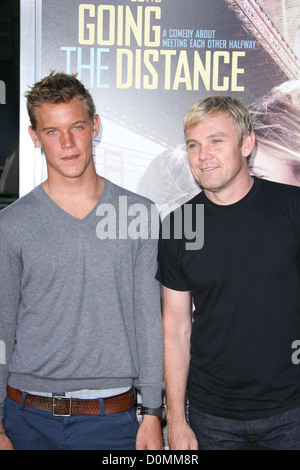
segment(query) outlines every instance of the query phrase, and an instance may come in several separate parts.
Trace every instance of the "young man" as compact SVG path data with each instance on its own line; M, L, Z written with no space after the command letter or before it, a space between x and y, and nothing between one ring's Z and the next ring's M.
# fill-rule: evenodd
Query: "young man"
M0 339L5 348L5 362L0 364L1 420L4 401L4 419L0 429L0 448L31 449L162 449L162 438L159 417L162 389L162 332L159 284L155 279L157 250L155 237L129 237L127 227L118 223L125 218L119 202L126 200L126 208L140 203L147 208L150 222L150 202L113 184L96 173L93 160L93 140L98 134L100 121L90 94L74 76L52 73L33 86L27 94L27 103L31 124L29 131L35 146L43 148L48 170L47 180L0 214L0 264L1 274ZM139 430L135 413L133 386L140 390L145 414ZM105 218L107 211L115 215L116 237L108 236Z
M300 327L300 188L294 187L250 177L247 165L255 140L248 111L240 101L231 98L214 96L200 101L187 112L184 123L187 149L191 171L204 190L162 223L171 225L171 238L161 236L159 244L159 266L157 277L163 284L163 319L165 350L165 375L169 442L172 449L300 449L300 367L292 358ZM201 249L188 249L185 226L191 226L196 234L204 229L204 243ZM204 205L204 226L197 226L196 209L197 205ZM189 425L186 420L185 408L187 388L189 403ZM182 229L183 237L178 237L178 228ZM186 214L192 214L191 220L186 221ZM195 308L191 315L192 302ZM186 211L188 205L192 210Z

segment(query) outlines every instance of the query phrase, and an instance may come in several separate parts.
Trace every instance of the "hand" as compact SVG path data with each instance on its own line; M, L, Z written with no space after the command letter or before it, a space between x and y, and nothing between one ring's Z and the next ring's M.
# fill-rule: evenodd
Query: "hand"
M163 450L163 442L161 425L160 421L156 416L144 415L143 420L138 430L136 441L136 450Z
M198 442L194 433L188 424L184 419L183 421L177 422L168 421L168 438L171 451L172 450L198 450Z
M13 444L12 443L9 438L8 438L6 434L0 434L0 450L14 450Z

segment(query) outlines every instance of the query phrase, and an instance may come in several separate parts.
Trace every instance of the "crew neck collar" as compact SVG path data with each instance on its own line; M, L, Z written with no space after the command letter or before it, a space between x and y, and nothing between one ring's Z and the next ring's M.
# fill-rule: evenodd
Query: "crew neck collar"
M234 203L224 205L215 203L208 198L204 191L202 191L203 196L206 202L212 206L220 209L221 210L229 210L229 209L234 207L238 207L245 204L246 203L255 196L259 188L261 182L259 178L252 176L253 180L253 183L251 187L247 193L239 200Z

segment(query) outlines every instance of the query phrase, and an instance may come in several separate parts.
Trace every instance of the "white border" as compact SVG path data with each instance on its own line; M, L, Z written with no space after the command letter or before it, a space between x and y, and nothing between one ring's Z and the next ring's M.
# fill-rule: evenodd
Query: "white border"
M42 175L45 170L44 158L41 155L40 150L34 148L33 144L28 132L29 121L24 94L32 84L36 82L40 77L41 37L42 0L22 0L20 3L20 124L19 163L20 173L19 182L19 196L21 197L30 191L42 181Z

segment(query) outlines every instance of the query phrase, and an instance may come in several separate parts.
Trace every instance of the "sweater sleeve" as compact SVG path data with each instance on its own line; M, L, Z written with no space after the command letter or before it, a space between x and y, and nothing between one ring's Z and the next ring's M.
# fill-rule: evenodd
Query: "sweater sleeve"
M13 352L15 340L20 297L20 288L21 272L22 268L20 258L14 254L12 249L6 240L2 232L0 230L0 273L1 285L0 308L0 421L3 417L3 407L6 394L8 375L8 366Z
M135 314L136 336L138 344L139 372L139 376L135 383L141 394L143 406L158 407L162 405L162 391L164 387L163 380L163 340L161 310L160 295L160 284L155 278L157 266L157 239L149 237L147 240L142 240L139 249L136 260L134 274L135 310Z

